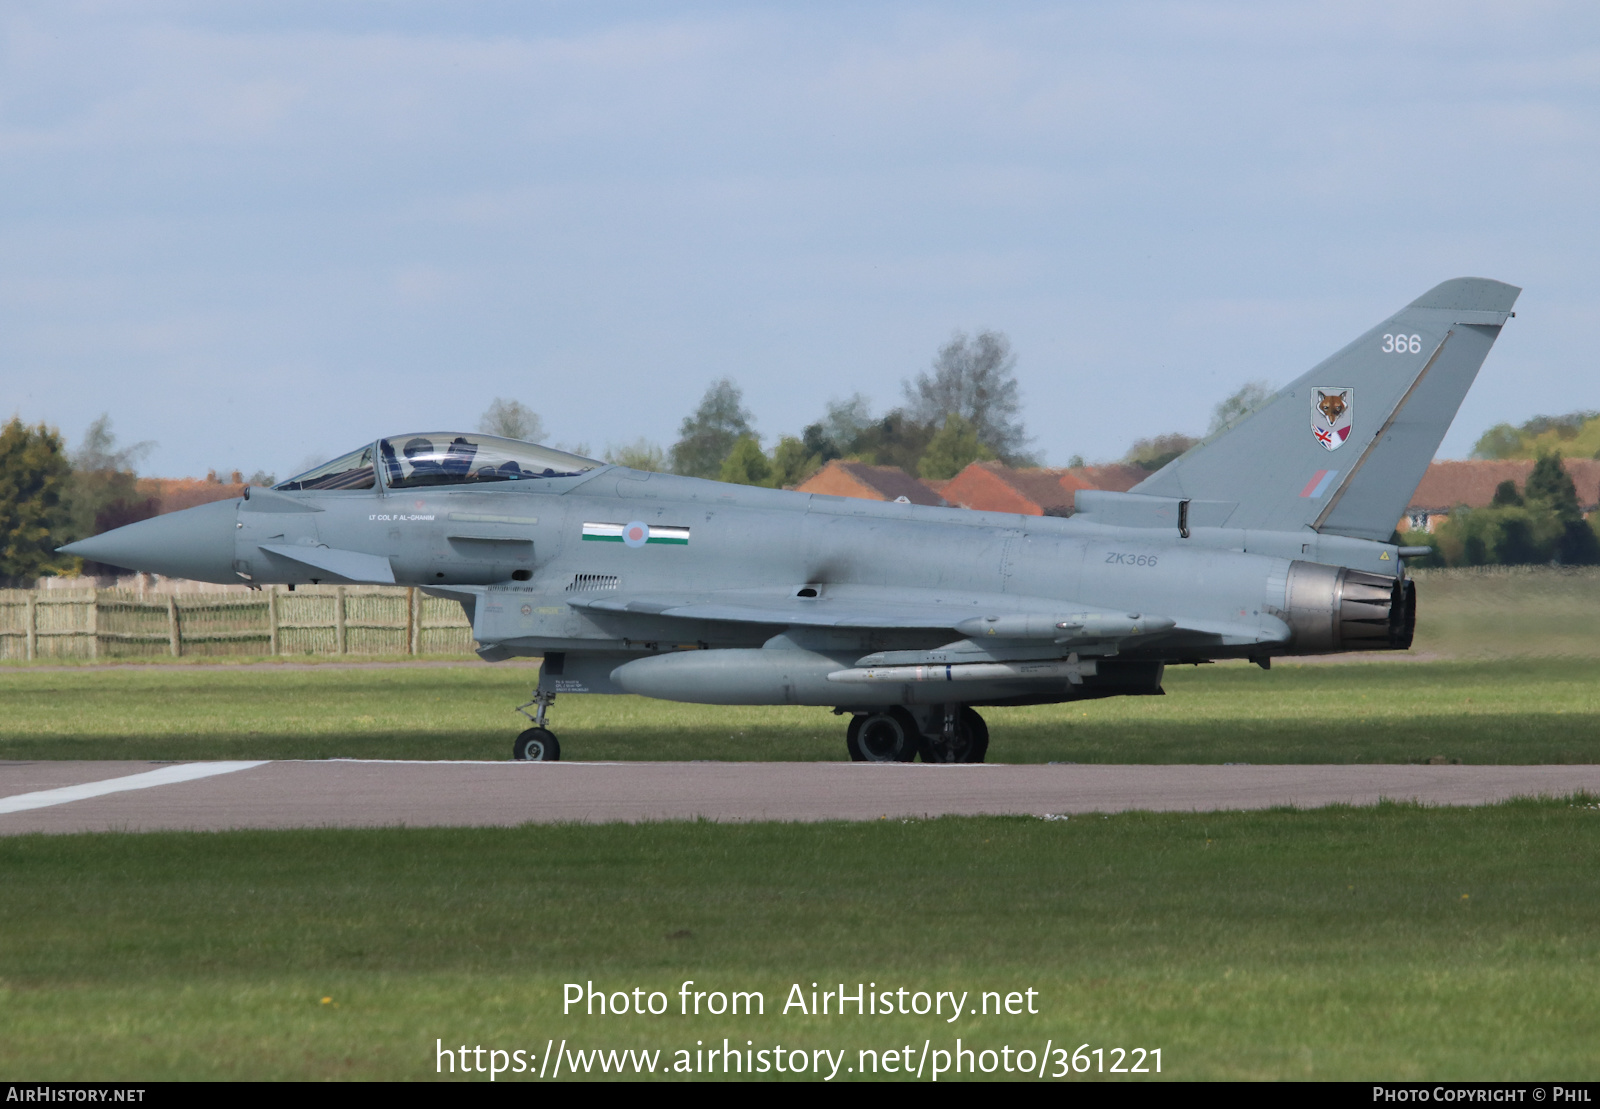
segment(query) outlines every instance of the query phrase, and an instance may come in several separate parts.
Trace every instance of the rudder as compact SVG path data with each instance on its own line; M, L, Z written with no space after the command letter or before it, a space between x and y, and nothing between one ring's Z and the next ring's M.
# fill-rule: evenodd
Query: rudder
M1380 541L1388 540L1522 290L1490 279L1459 278L1442 283L1293 382L1241 422L1190 450L1138 485L1131 492L1184 499L1236 502L1224 526L1281 531L1311 528L1323 533Z

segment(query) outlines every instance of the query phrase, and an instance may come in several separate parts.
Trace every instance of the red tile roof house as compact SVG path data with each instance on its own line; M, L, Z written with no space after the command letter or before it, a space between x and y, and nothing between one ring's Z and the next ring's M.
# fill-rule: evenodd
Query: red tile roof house
M1471 460L1467 461L1436 461L1431 463L1398 526L1399 531L1435 531L1456 507L1480 508L1490 505L1496 488L1503 481L1512 480L1522 492L1535 463L1530 460ZM1580 507L1586 516L1600 505L1600 461L1585 459L1563 459L1563 465L1574 482Z
M794 488L803 492L892 502L897 501L943 507L948 502L929 486L894 466L877 466L859 462L834 460Z
M974 462L948 483L929 483L952 504L971 509L1039 515L1070 515L1077 489L1098 489L1125 492L1150 475L1142 468L1128 464L1055 469L1012 469L999 462ZM1495 461L1437 461L1430 465L1398 530L1434 530L1457 506L1486 507L1491 503L1496 487L1504 480L1513 480L1521 492L1535 463L1525 460ZM1564 465L1575 485L1580 506L1586 515L1600 507L1600 460L1564 459Z
M800 491L887 501L904 497L911 503L957 506L977 510L1036 515L1071 515L1077 489L1127 490L1150 475L1142 468L1128 464L1052 469L1013 469L998 462L974 462L950 481L920 481L896 467L835 460L797 487ZM1438 461L1431 464L1397 529L1434 531L1456 507L1487 507L1501 481L1513 480L1521 492L1535 463L1525 460L1487 461ZM1600 507L1600 460L1568 459L1563 463L1575 482L1579 502L1586 515Z
M1057 469L1013 469L998 462L974 462L940 488L941 494L951 503L971 509L1034 515L1067 516L1073 511L1075 494L1079 489L1099 489L1123 492L1149 476L1149 472L1137 466L1118 464Z
M158 500L158 514L164 514L220 500L242 497L247 487L236 470L226 483L213 474L204 479L188 478L137 478L135 488L138 496Z

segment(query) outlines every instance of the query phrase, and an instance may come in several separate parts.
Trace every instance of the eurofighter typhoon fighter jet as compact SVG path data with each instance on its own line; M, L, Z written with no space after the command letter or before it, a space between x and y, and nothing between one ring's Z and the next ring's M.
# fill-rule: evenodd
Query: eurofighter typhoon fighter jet
M626 693L703 705L822 705L848 717L847 750L856 761L982 762L990 738L978 708L1161 693L1164 666L1243 658L1268 668L1272 658L1354 650L1406 650L1412 641L1417 599L1400 560L1419 552L1388 541L1521 290L1492 280L1461 278L1439 285L1279 391L1264 407L1170 463L1129 492L1079 491L1071 518L1037 517L822 496L630 470L531 444L483 435L433 432L385 437L270 489L142 521L63 548L65 552L133 569L212 582L406 584L461 602L485 660L542 655L531 726L514 740L515 759L559 759L546 711L558 693Z

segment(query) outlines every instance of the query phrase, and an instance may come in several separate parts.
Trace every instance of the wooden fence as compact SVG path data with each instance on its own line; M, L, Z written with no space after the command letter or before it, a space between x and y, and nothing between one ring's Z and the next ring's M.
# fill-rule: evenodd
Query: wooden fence
M409 588L346 586L299 587L292 592L281 585L243 594L173 594L145 596L126 590L0 590L0 659L220 656L225 655L459 655L473 651L472 631L459 604Z

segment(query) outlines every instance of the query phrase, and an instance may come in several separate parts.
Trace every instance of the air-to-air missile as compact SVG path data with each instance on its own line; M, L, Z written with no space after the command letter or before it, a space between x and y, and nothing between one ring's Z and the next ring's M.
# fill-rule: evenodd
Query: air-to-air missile
M977 706L1042 704L1121 695L1160 695L1166 665L1372 650L1403 650L1411 645L1417 602L1402 559L1423 552L1390 542L1404 510L1521 290L1492 280L1461 278L1441 284L1288 385L1240 422L1196 446L1126 493L1079 491L1071 518L1037 517L832 497L637 471L522 442L478 434L434 432L384 437L269 489L135 523L62 549L105 564L206 582L406 584L462 603L482 658L542 657L529 727L513 742L516 759L560 758L546 713L558 692L619 693L714 705L823 705L849 717L847 748L853 760L982 762L989 738Z

